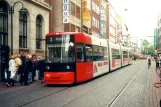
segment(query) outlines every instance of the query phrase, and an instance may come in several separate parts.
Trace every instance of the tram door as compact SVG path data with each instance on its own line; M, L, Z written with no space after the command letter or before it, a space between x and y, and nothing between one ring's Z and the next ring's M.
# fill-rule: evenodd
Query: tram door
M9 54L9 46L1 45L0 46L0 81L5 81L5 71L8 70Z

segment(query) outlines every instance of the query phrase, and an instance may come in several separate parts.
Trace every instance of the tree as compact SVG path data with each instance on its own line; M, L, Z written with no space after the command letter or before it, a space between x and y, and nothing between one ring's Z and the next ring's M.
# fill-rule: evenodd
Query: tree
M154 50L155 50L153 45L149 45L151 44L145 39L146 40L143 40L142 44L144 49L143 54L147 55L151 54L149 55L154 55Z
M142 44L144 48L144 50L147 50L150 44L147 40L143 40L143 43Z
M154 53L155 49L153 45L150 45L149 49L148 47L149 54L154 55Z

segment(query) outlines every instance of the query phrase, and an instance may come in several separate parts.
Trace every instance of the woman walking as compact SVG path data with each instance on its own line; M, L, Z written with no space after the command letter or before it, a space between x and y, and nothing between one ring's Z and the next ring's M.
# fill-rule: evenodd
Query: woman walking
M9 71L8 75L10 75L9 78L8 82L6 84L9 88L11 85L14 86L14 81L15 83L14 79L16 74L16 65L14 60L14 56L12 55L10 58L9 64L9 68L8 73Z

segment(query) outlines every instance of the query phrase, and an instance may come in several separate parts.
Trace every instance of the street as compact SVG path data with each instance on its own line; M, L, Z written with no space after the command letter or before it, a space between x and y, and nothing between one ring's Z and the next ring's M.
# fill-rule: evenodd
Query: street
M0 107L145 107L146 103L147 92L148 76L148 67L146 61L133 61L133 64L120 69L102 76L90 81L73 86L49 86L42 84L38 83L34 85L20 88L11 91L5 92L0 92Z

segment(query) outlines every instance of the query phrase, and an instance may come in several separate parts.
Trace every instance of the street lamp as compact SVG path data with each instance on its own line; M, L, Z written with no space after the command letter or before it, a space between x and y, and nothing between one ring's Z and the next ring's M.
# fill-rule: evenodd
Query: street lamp
M21 3L23 2L18 1L14 3L13 6L10 7L11 21L11 55L13 55L13 18L14 10L14 6L18 3L19 3L23 6L22 7L19 12L24 13L28 12L27 11L24 7L25 6Z
M83 34L83 0L81 0L81 30L80 30Z

